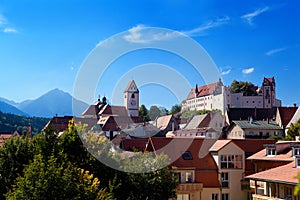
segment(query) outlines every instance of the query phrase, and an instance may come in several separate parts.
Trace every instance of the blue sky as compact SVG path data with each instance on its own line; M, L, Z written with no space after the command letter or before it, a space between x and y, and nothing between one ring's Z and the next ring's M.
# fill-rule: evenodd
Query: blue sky
M287 0L250 0L242 2L238 0L209 0L205 1L193 0L189 1L181 0L126 1L74 0L70 1L64 0L41 1L25 0L21 1L11 0L1 0L0 5L0 96L19 102L26 99L33 99L52 89L57 88L72 93L75 80L82 64L91 51L101 42L121 32L126 31L136 35L142 27L158 27L170 29L182 32L197 41L208 53L221 73L224 84L228 85L234 80L250 81L261 86L263 77L270 77L274 76L277 84L277 97L283 100L283 105L300 104L299 84L300 67L299 48L300 22L299 1ZM157 63L173 68L184 76L191 86L204 84L203 79L194 72L187 62L169 53L155 50L144 50L122 56L108 68L94 93L112 98L114 86L129 71L146 63ZM148 84L140 87L141 102L147 105L158 104L168 108L182 100L177 98L172 92L172 88L165 88L158 84ZM114 103L119 104L123 103L121 94L119 100ZM172 86L177 87L182 83L178 82ZM116 93L122 94L123 90ZM147 74L137 76L143 76L147 77Z

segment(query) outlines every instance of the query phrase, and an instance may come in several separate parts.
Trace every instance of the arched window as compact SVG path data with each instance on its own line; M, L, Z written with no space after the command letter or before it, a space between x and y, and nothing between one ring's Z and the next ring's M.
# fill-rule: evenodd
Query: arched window
M131 96L131 98L135 98L134 92Z

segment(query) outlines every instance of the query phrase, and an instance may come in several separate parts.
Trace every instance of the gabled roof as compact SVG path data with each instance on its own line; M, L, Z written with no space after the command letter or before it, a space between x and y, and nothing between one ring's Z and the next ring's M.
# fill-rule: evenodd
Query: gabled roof
M237 125L238 126L243 129L251 129L268 130L282 130L282 129L277 123L270 121L256 121L254 119L251 123L249 120L235 120L237 121L232 121L232 123Z
M106 105L99 111L98 115L101 116L106 116L110 115L115 116L128 116L128 114L127 110L125 106L112 106L108 104Z
M275 144L276 142L276 140L264 139L232 139L231 141L244 150L244 152L251 155L252 154L254 154L261 150L265 148L264 145L267 144Z
M287 127L290 127L292 122L294 125L300 118L300 107L298 107L298 108L294 114L292 118L288 124Z
M213 93L220 82L214 82L216 83L206 84L208 85L199 86L197 87L198 91L197 97L207 96L213 94ZM188 95L187 99L192 99L196 97L196 88L192 88L189 94Z
M223 148L232 141L230 140L217 140L209 150L211 152L215 152L219 151Z
M284 128L285 127L286 127L292 119L298 108L299 107L278 107L278 111L280 116L281 122Z
M274 168L264 171L247 176L246 178L256 180L270 182L274 182L287 184L296 185L298 182L297 174L300 172L300 168L296 168L295 166L295 162L294 161L290 163L285 165Z
M194 115L192 118L186 125L183 129L187 130L190 129L194 129L199 128L199 127L202 122L205 119L210 115L208 114L205 114L201 115ZM207 127L206 125L205 127Z
M130 80L130 81L125 89L124 93L129 91L134 92L132 91L138 92L139 92L139 91L136 84L134 80ZM133 86L133 90L132 88Z
M261 120L272 119L276 117L277 108L229 108L229 109L227 112L228 117L229 121L230 122L234 120L247 120L251 117L255 120Z
M100 124L103 131L118 131L127 128L132 125L135 125L135 123L140 123L138 122L140 118L138 117L132 118L128 116L113 116L109 115L109 116L102 117L98 120L98 124Z
M65 130L67 130L69 123L69 121L73 119L73 116L68 116L60 117L56 116L54 117L47 123L43 129L44 129L49 126L52 126L56 131L61 132Z
M274 77L270 77L272 78L264 78L263 83L263 85L267 86L266 85L274 84L275 86L275 81Z
M168 126L170 123L172 119L173 115L164 115L166 116L161 116L157 118L154 122L154 124L157 128L161 130L165 130Z
M86 130L86 131L91 130L92 127L97 124L97 120L98 122L97 118L86 118L74 117L74 123L81 123L83 125L87 125Z

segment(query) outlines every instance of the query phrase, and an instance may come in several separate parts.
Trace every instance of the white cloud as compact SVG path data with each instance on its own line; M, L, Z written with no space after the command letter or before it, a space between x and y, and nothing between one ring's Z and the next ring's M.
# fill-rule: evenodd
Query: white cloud
M270 56L274 54L278 53L287 49L287 47L282 47L284 48L279 48L270 50L264 54L268 55L266 56Z
M246 14L242 16L241 17L241 18L246 20L248 23L248 24L253 25L253 18L256 17L261 14L269 10L269 7L267 6L263 8L260 8L251 13Z
M222 76L227 75L231 72L231 69L227 69L229 70L223 71L221 73Z
M251 74L254 70L253 66L252 68L244 69L242 71L243 74Z
M133 43L149 43L149 42L165 40L171 39L175 37L177 37L182 34L176 31L170 33L169 31L164 31L162 28L160 32L159 33L157 29L153 30L150 29L152 28L148 27L145 26L141 24L136 26L135 26L128 30L129 34L125 35L124 38L127 41ZM149 30L145 30L149 28L150 28Z
M125 40L132 43L148 43L154 41L159 41L166 40L181 36L184 34L191 37L195 36L199 36L202 33L210 29L226 24L230 19L230 18L226 16L226 17L211 21L196 28L190 30L180 31L176 31L172 32L168 31L164 31L162 28L160 32L156 30L147 29L151 27L148 27L142 24L140 24L129 29L128 31L129 33L123 37Z
M4 28L3 32L6 33L17 33L18 31L17 30L13 28L7 28L9 27L5 28Z
M0 15L0 26L2 26L6 24L7 22L6 18L1 14Z
M213 20L196 28L190 30L184 31L181 32L191 37L194 36L199 36L199 34L200 34L207 30L223 25L228 23L230 19L227 15L226 17L218 19L213 21Z

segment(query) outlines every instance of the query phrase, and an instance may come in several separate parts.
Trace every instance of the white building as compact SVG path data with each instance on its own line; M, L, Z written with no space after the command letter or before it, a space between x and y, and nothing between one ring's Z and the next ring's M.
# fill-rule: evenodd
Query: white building
M191 110L220 110L224 114L228 107L237 108L264 108L281 107L281 100L276 99L276 86L274 77L270 78L264 78L261 88L256 87L255 92L256 96L244 96L243 93L230 93L230 86L224 86L221 80L217 82L201 86L197 86L197 84L195 88L192 88L188 95L187 99L182 102L182 111Z

